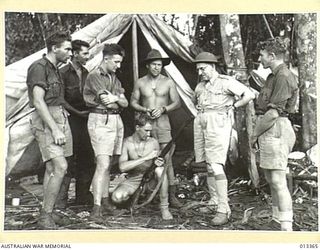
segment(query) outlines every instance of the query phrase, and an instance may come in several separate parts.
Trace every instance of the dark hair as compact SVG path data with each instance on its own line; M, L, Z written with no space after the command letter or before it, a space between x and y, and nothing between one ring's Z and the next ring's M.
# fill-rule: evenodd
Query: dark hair
M125 56L125 52L123 48L120 45L116 44L105 44L103 51L103 56L110 55L108 56L113 55L119 55L123 57Z
M279 55L284 54L287 52L288 42L290 41L286 40L285 40L280 37L275 37L262 42L259 42L258 46L259 50L265 50L269 53L274 53L275 55Z
M74 51L78 52L80 51L82 46L87 47L85 48L89 48L90 47L89 43L86 42L81 40L73 40L72 43L72 52L76 52Z
M134 120L135 125L141 127L145 126L148 122L151 123L151 119L148 115L148 114L140 112L136 112Z
M52 50L52 46L56 45L54 46L60 47L62 43L66 41L70 41L70 43L72 39L68 32L62 31L58 31L47 38L46 41L48 52L49 52Z

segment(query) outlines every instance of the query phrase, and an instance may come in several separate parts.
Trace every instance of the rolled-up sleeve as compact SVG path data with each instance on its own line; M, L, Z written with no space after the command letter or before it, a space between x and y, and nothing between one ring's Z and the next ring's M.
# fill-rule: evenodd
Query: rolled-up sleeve
M46 77L45 68L43 65L39 64L35 64L34 66L30 67L30 69L28 71L27 83L32 91L34 87L34 86L38 86L42 88L47 91L48 90L48 86Z
M233 95L240 96L246 91L249 89L245 86L245 85L238 81L230 78L230 79L225 86L226 86L227 91L233 94Z
M99 95L100 95L106 91L106 87L104 86L104 82L99 78L99 74L95 73L97 72L91 72L93 73L89 74L86 80L84 88L83 95L85 101L88 107L89 106L97 106L99 103L100 105L100 99Z

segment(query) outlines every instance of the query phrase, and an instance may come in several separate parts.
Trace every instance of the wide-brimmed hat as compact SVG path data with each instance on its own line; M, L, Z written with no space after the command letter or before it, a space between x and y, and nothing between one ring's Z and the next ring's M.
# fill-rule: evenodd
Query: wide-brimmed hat
M194 63L217 63L218 61L217 57L213 54L208 52L203 52L199 53L196 57L194 61Z
M171 61L170 58L166 58L162 57L159 51L155 49L152 49L148 54L146 58L144 59L143 63L147 64L148 63L155 60L162 60L163 64L163 66L164 66L168 65Z

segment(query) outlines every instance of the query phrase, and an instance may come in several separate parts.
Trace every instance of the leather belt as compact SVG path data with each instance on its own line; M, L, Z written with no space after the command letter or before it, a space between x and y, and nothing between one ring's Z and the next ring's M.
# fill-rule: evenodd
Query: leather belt
M289 114L285 112L281 112L283 113L279 113L279 117L289 117ZM254 113L258 116L261 116L265 114L266 113L261 112L258 112Z
M111 114L109 115L116 114L120 114L121 111L120 110L108 109L102 109L92 108L89 110L91 113L106 114Z

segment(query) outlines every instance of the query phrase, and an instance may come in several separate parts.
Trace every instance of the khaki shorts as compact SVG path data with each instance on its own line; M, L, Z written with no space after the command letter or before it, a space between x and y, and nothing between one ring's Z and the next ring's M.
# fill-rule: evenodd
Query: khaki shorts
M209 164L220 164L225 165L226 160L229 146L232 126L233 121L231 112L215 111L206 111L206 112L198 114L194 121L194 146L196 162L200 162L205 161Z
M93 149L96 156L101 155L108 155L110 156L115 155L119 155L121 154L123 139L124 129L122 120L119 114L104 114L90 113L88 120L88 131Z
M124 188L130 195L134 193L136 191L140 184L143 177L143 174L139 174L139 175L132 176L128 176L127 179L126 179L118 185L117 189L120 188Z
M284 117L278 117L274 125L267 131L258 138L258 140L260 151L260 167L264 169L270 169L285 170L287 166L288 160L288 155L291 151L294 145L296 137L290 122L288 118ZM262 118L262 116L258 116L257 121Z
M152 133L151 131L152 137L154 137L160 144L164 143L168 143L172 139L171 132L171 128L169 118L167 114L162 114L158 119L152 120Z
M128 192L129 195L131 195L137 190L141 183L143 176L143 174L139 174L137 175L128 175L127 179L126 179L118 185L115 191L119 188L124 189ZM148 182L145 184L144 189L145 190L148 192L152 192L155 188L158 182L154 174L154 178L153 178Z
M61 106L48 106L49 111L51 115L56 123L59 129L63 132L66 137L66 143L60 146L55 144L54 141L51 130L43 121L40 117L37 111L33 112L30 121L31 129L33 134L37 140L42 157L42 160L45 162L50 160L54 158L62 156L67 157L71 156L73 154L72 141L72 136L68 120L69 113Z

